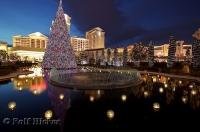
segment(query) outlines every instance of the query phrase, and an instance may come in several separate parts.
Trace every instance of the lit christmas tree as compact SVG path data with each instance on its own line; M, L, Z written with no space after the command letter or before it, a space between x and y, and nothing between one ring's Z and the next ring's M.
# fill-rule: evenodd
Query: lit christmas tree
M68 26L67 26L64 14L64 11L62 7L62 0L60 0L60 2L56 16L55 20L51 28L49 39L46 51L45 52L42 65L43 69L50 69L54 68L58 70L67 70L76 69L77 67L75 56L75 54L71 46L70 42L70 38Z
M148 48L148 60L153 62L154 60L154 42L152 41L150 41Z
M198 29L193 35L194 41L192 47L192 52L193 56L192 61L193 68L200 68L200 29Z
M167 63L168 67L172 67L174 63L176 60L175 54L176 52L176 39L175 41L174 36L170 36L169 45L168 58Z
M107 50L107 64L110 65L111 52L111 49L109 47Z
M148 59L149 67L152 67L154 63L153 64L154 60L154 45L153 41L150 41L148 48Z

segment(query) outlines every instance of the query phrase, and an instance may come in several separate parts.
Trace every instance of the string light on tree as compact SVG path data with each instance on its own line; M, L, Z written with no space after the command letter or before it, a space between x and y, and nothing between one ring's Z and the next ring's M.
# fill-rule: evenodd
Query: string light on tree
M77 66L75 58L75 54L71 46L69 30L65 19L64 11L62 7L62 0L60 0L60 2L56 16L55 20L51 28L48 44L45 52L42 65L43 69L50 69L54 68L63 70L76 69L77 67Z

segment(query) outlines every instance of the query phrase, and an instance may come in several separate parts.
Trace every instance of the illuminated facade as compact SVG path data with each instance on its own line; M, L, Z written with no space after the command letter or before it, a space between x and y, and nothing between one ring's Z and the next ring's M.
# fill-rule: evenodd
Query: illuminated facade
M0 41L0 50L4 50L4 51L8 52L8 44L6 42Z
M73 49L75 52L80 51L84 51L90 49L88 48L89 42L89 40L84 38L76 37L71 37L71 45L73 48Z
M188 44L187 44L183 41L176 41L176 49L175 53L176 61L182 61L184 60L186 56L187 50L189 50L189 55L191 59L192 55L192 45ZM157 61L164 61L166 62L167 60L169 48L169 44L165 44L158 46L154 46L154 56Z
M87 32L86 33L86 39L90 40L89 41L89 47L87 48L92 49L98 49L105 48L105 32L103 31L104 30L98 27L95 28Z
M42 61L44 55L44 51L47 46L48 37L44 35L39 32L37 32L35 33L30 34L27 36L23 36L19 35L17 36L13 36L13 48L11 49L11 53L15 54L20 57L21 60L38 61Z
M170 36L169 43L168 58L167 63L169 67L172 67L174 63L176 60L176 55L175 57L176 52L176 48L177 44L176 46L176 41L174 37L175 36Z
M34 72L34 73L27 75L20 75L17 77L12 79L13 84L15 89L20 91L24 90L28 90L29 91L35 95L37 95L43 93L46 89L47 88L46 83L42 75L42 69L37 67L35 68L30 68L29 70Z
M45 49L47 44L48 38L48 37L40 33L41 32L37 32L35 33L30 34L27 36L20 36L22 35L13 36L13 47L21 47L32 48Z

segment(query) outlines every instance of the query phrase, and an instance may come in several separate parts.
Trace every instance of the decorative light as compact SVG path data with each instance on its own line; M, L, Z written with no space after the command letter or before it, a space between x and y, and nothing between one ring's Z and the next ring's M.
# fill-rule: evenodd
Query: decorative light
M196 95L197 94L196 90L191 90L191 94L194 95Z
M153 108L155 112L156 110L156 112L160 110L160 104L156 102L157 103L153 103Z
M101 91L99 90L97 90L97 94L100 95L101 93Z
M164 90L161 86L161 88L159 88L159 92L162 93L164 92Z
M108 110L107 112L107 116L109 119L113 119L115 115L114 111L112 110Z
M94 97L93 96L89 96L91 97L89 98L91 102L94 102Z
M28 82L28 79L26 79L25 82Z
M65 96L63 95L65 94L60 94L59 97L60 100L63 100Z
M170 80L170 77L168 77L168 80Z
M16 108L16 102L11 102L8 104L8 108L11 110L17 109Z
M193 88L194 86L193 85L189 85L189 88Z
M153 78L153 82L156 82L157 81L156 77L151 77Z
M177 91L176 90L175 86L173 89L173 92Z
M167 88L168 86L168 84L164 84L164 87Z
M144 91L144 97L147 97L149 95L148 91Z
M34 90L33 93L34 95L38 95L40 93L36 90Z
M186 97L182 97L182 101L183 103L187 103L187 98Z
M17 86L20 86L20 82L19 83L18 81Z
M22 91L23 90L21 86L19 89L19 91Z
M53 112L51 110L47 110L44 115L47 120L51 119L53 115Z
M182 81L180 79L179 84L182 84Z
M121 100L125 102L127 100L127 96L126 95L122 95L121 98Z

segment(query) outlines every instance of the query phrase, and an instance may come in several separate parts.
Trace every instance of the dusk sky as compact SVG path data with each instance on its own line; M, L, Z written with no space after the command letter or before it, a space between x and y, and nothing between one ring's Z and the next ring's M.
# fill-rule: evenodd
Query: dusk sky
M141 41L146 42L152 40L158 43L163 42L168 42L169 35L173 34L178 40L183 40L190 41L195 30L200 29L200 15L199 10L200 4L200 0L63 0L63 4L65 13L72 17L71 35L80 36L84 36L85 32L90 29L98 26L105 30L106 34L106 46L109 47L119 46ZM25 35L34 32L38 32L48 35L51 22L55 16L58 4L58 0L1 0L0 3L1 6L0 11L0 40L6 41L10 44L12 44L12 36L20 34Z

